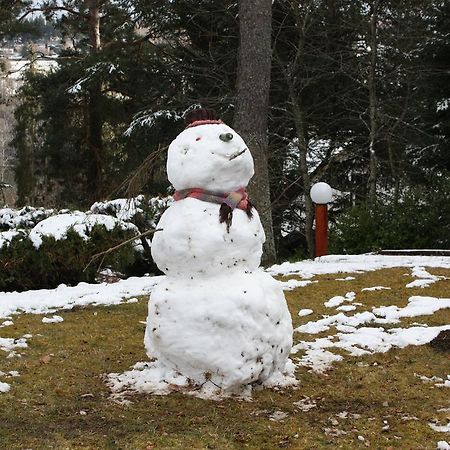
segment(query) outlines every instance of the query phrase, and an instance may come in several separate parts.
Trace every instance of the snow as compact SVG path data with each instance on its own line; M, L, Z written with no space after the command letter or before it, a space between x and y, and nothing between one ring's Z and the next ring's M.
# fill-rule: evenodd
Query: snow
M448 98L437 102L436 108L436 112L446 111L449 107L450 103L450 98Z
M302 317L305 316L309 315L313 313L313 310L311 309L302 309L298 312L298 316Z
M23 235L22 231L16 230L12 230L10 231L6 231L0 232L0 249L4 246L9 246L9 244L14 237L17 236Z
M124 136L130 136L134 131L138 127L152 127L159 119L163 118L174 121L180 120L184 117L175 111L165 110L161 110L154 112L147 110L145 110L140 112L134 116L132 121L127 129L124 133Z
M403 348L409 345L423 345L429 342L433 339L443 330L450 329L450 324L445 326L427 327L396 328L388 330L381 328L366 327L356 328L348 328L346 333L342 332L327 338L319 338L312 342L302 341L292 348L293 355L301 350L305 351L304 355L300 357L296 364L309 367L315 372L322 373L329 369L333 362L343 360L342 356L330 352L330 348L344 349L352 356L359 356L379 352L384 353L394 347Z
M374 287L362 288L361 291L377 291L384 290L388 290L392 289L390 287L378 286L372 286Z
M296 328L294 331L307 334L317 334L328 330L332 326L342 325L344 326L355 327L370 322L380 322L380 319L376 317L373 313L366 311L358 313L352 316L348 316L343 313L339 313L331 316L325 316L321 319L309 322Z
M318 281L302 280L292 279L288 279L290 280L280 282L283 288L283 290L291 290L295 289L299 287L304 287L313 283L318 283Z
M135 220L137 215L145 215L146 221L149 221L149 227L156 228L156 223L159 219L163 211L173 202L173 198L171 196L165 197L154 197L147 199L142 195L132 198L120 198L112 200L100 202L96 202L90 207L90 212L96 214L104 214L111 215L122 221L130 221Z
M437 425L433 423L429 423L429 426L435 431L439 432L450 433L450 422L448 422L447 425Z
M283 411L275 411L269 416L269 420L272 421L277 422L282 421L288 417L289 417L289 414Z
M222 386L224 390L232 390L259 380L264 382L277 372L283 371L292 343L292 327L291 320L280 285L265 272L259 270L249 274L238 271L220 276L197 278L196 279L167 277L152 291L145 342L149 356L163 362L168 367L181 373L201 385L210 380L213 384ZM209 378L205 379L205 373L209 373ZM189 292L188 299L185 292Z
M169 180L176 190L195 188L201 188L211 191L218 191L229 192L247 185L254 172L253 159L243 139L231 128L224 124L199 125L185 130L170 144L168 151L167 170ZM218 136L229 133L234 137L228 142L221 141Z
M420 266L450 268L450 258L446 257L428 256L394 256L373 254L372 253L359 255L329 255L320 257L313 260L306 260L293 263L287 262L278 265L274 265L267 270L273 275L298 275L304 278L309 279L316 275L339 273L346 273L362 271L372 271L385 268L404 267L411 267Z
M333 349L343 350L350 356L357 357L361 355L388 351L392 348L402 348L409 345L422 345L433 340L441 330L450 329L450 325L432 326L414 324L409 327L392 328L388 330L383 328L383 323L397 323L404 317L424 316L433 314L441 309L450 307L450 299L420 296L411 296L405 306L381 306L352 315L341 312L330 316L325 316L300 326L296 330L297 343L292 350L295 366L305 366L316 372L325 372L335 363L342 360L344 356L333 353ZM54 312L61 309L70 309L77 305L100 305L119 304L143 295L148 295L158 283L171 277L135 277L112 284L93 284L81 283L73 288L62 285L55 289L23 292L0 293L0 317L11 321L11 314L30 313L41 314ZM168 393L178 383L180 391L186 389L187 393L193 394L192 384L186 383L187 377L172 369L173 377L168 376L170 370L155 363L143 363L138 367L120 375L111 376L110 382L116 386L116 395L121 396L120 392L137 391ZM418 257L402 259L402 264L409 264L416 277L421 272L414 267L449 267L448 259L437 257ZM27 341L32 335L25 335L18 339L0 338L0 350L9 353L10 358L17 355L16 351L27 347ZM308 275L316 273L325 273L328 269L335 273L335 264L321 258L314 261L303 262L308 266ZM356 272L367 268L364 262L368 255L339 257L341 265L352 266ZM217 392L217 387L208 382L196 393L200 396L210 396ZM213 298L219 290L218 297L225 296L221 291L225 290L233 278L224 276L219 288L215 287ZM376 264L384 266L392 263L392 257L375 255L378 260ZM331 326L336 328L329 336L317 338L307 335L330 330ZM436 387L443 389L449 387L450 382L448 378L435 381ZM195 286L202 282L202 276L195 276L193 281L188 276L183 283L192 282ZM312 310L300 309L301 317L312 314ZM289 380L288 370L279 380ZM356 301L351 305L342 305L337 308L357 305ZM289 286L278 283L278 288ZM373 260L368 266L373 270ZM369 322L378 326L366 326ZM310 336L313 341L305 341ZM179 381L172 382L174 376ZM296 263L297 268L303 263ZM240 317L245 317L241 310ZM285 368L291 367L289 362ZM382 257L388 261L382 262Z
M82 92L85 84L91 80L97 73L103 73L109 75L115 73L123 76L123 71L116 65L110 62L103 61L95 63L93 66L86 68L86 75L79 79L70 87L66 91L70 94L78 94Z
M57 67L58 63L56 59L51 59L37 58L32 61L31 60L23 59L19 60L9 59L10 68L7 76L13 79L18 80L22 79L26 70L30 69L31 65L33 65L33 69L39 72L48 72L53 68Z
M143 196L139 196L134 198L121 198L108 201L100 202L96 202L91 206L90 210L94 213L107 214L111 212L113 213L115 217L121 220L127 221L133 218L136 214L144 212L141 206Z
M133 224L122 221L110 216L101 214L88 214L77 211L76 212L58 215L49 217L38 223L30 232L29 237L37 249L42 245L42 236L52 237L56 240L60 240L66 237L69 230L72 229L85 240L88 240L88 235L94 226L99 225L103 225L109 232L117 226L125 230L129 230L133 231L137 234L139 233L137 227Z
M152 241L152 252L153 258L160 270L171 276L179 275L194 276L206 274L219 274L228 269L239 267L243 270L253 271L259 266L265 235L258 215L255 210L253 218L249 219L245 212L239 209L234 210L232 225L228 234L225 224L218 222L220 205L205 202L192 198L187 198L172 204L164 213L156 227L164 230L155 234Z
M437 446L437 450L450 450L450 444L449 444L445 441L438 441Z
M447 379L445 381L443 378L435 376L429 377L423 375L413 374L420 379L425 383L433 383L437 387L441 387L450 388L450 375L447 375Z
M42 323L47 323L45 324L52 323L59 323L64 321L64 320L61 316L55 315L54 315L50 318L46 317L42 318Z
M82 282L75 286L69 287L63 284L54 289L31 290L22 292L0 292L0 318L5 318L13 314L26 313L41 314L52 313L58 310L71 309L76 306L97 305L113 305L123 303L124 299L137 296L148 295L154 287L164 277L133 277L113 283L90 284Z
M340 296L337 296L333 297L323 304L328 308L335 307L340 305L344 302L352 302L355 298L356 294L353 292L347 292L344 297Z
M334 279L337 281L348 281L355 280L355 277L349 276L348 276L344 278L340 278Z
M307 396L304 396L302 400L293 403L294 406L299 410L303 412L306 412L312 409L317 407L317 405L316 401Z
M407 317L413 317L427 315L431 315L435 312L441 309L450 308L450 299L430 297L415 296L408 298L408 305L403 308L398 307L394 305L386 307L373 308L372 312L377 315L385 318L392 323L397 322L400 318Z
M8 383L0 382L0 393L5 393L9 391L11 387Z
M259 268L265 236L257 211L253 210L252 218L239 208L232 210L232 222L230 228L219 221L221 205L194 198L185 198L171 204L156 225L161 231L154 236L151 249L154 262L168 276L152 291L148 309L147 327L144 340L148 356L159 364L147 370L156 390L160 389L159 383L165 379L163 368L187 378L196 389L206 395L218 390L227 395L240 395L251 392L252 385L261 384L271 387L281 387L295 384L294 367L289 358L292 342L292 322L281 284ZM185 129L171 144L168 149L167 170L169 180L176 190L195 188L218 193L235 191L246 187L254 171L252 157L244 141L234 130L224 124L204 124ZM306 285L301 281L295 280L284 284L289 290L294 285Z
M412 269L411 275L419 279L412 281L406 285L406 288L417 288L415 287L425 288L439 280L446 277L435 276L426 271L423 267L417 266Z
M343 305L336 308L338 311L342 311L347 312L352 311L356 309L356 306L354 305Z
M12 338L1 338L0 336L0 350L4 351L5 352L13 352L17 349L22 348L26 348L28 347L27 340L28 339L25 335L21 338L16 339Z
M189 386L189 381L187 377L180 375L176 370L168 371L166 367L157 361L145 363L141 362L134 365L132 369L122 374L116 373L109 374L107 378L107 384L113 392L117 392L134 391L150 393L158 395L164 395L170 392L172 386L185 387Z
M2 208L0 210L0 228L16 229L21 228L31 228L37 224L40 221L52 215L56 214L56 211L53 209L37 208L29 206L26 206L20 209Z
M450 299L414 296L408 299L408 304L402 308L394 305L373 308L372 312L366 311L349 316L342 313L324 317L297 327L294 331L305 334L316 334L328 331L333 325L338 332L334 335L318 338L313 341L301 341L292 347L292 355L301 351L305 352L295 363L301 366L306 366L319 373L326 371L333 362L343 359L339 356L330 352L331 348L345 349L351 356L359 356L370 353L385 352L394 347L403 348L409 345L423 345L434 339L441 331L450 329L450 325L434 326L412 326L408 328L394 328L386 330L382 327L367 327L361 326L367 323L398 323L401 318L431 315L441 309L450 308ZM332 304L341 303L345 297L334 297ZM440 378L441 383L438 387L447 387L450 383Z
M297 365L300 366L312 367L315 372L320 373L325 373L330 367L334 362L342 361L344 357L319 348L315 349L311 348L307 350L305 355L298 361Z
M411 282L406 285L406 288L416 288L418 287L423 288L427 287L431 284L435 282L435 280L427 279L418 279L420 280L415 280L412 282Z

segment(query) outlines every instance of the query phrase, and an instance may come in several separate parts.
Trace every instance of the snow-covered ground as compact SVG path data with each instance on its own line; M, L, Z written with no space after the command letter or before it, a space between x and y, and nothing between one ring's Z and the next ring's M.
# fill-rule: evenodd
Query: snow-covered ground
M8 318L15 314L25 313L42 314L54 313L59 310L70 309L76 306L97 305L114 305L126 302L128 298L144 295L148 295L152 289L163 277L153 277L146 276L142 277L131 277L125 280L121 280L112 284L103 283L99 284L80 283L76 286L70 287L63 284L54 289L49 289L33 290L21 292L0 292L0 318Z
M377 270L385 268L404 267L435 267L450 268L450 257L426 256L394 256L371 254L363 254L361 255L331 255L319 257L314 260L309 260L292 263L288 262L272 266L268 271L273 275L297 275L307 279L311 278L315 275L341 273L351 273Z
M124 302L129 298L149 294L153 288L164 276L153 277L146 276L142 277L133 277L110 284L105 283L97 284L80 283L72 287L61 285L54 289L45 289L20 292L0 292L0 319L9 317L13 314L26 313L43 314L60 310L71 309L75 306L98 305L112 305ZM361 272L394 267L413 267L412 276L424 275L425 271L424 267L440 267L450 269L450 258L446 257L395 256L367 255L333 255L292 263L288 262L270 267L267 271L273 275L295 275L307 279L281 281L284 289L289 290L307 285L315 281L308 280L316 275L353 272ZM355 277L347 277L348 282ZM375 290L373 286L369 290ZM431 280L432 275L428 274Z
M422 345L432 340L441 330L450 329L450 323L432 327L422 324L415 324L409 327L401 327L402 318L431 315L442 308L450 308L450 298L437 298L426 296L426 286L417 284L424 289L424 295L415 295L405 299L407 306L391 305L365 308L358 300L360 290L353 291L324 300L324 305L331 313L316 320L309 320L312 310L302 309L297 313L303 323L295 329L292 357L296 366L305 366L315 372L325 372L336 361L342 360L343 356L332 351L345 349L350 358L377 352L385 352L394 347L401 348L410 345ZM55 289L18 292L0 292L0 328L10 326L14 320L14 315L24 313L51 314L82 305L114 305L127 302L134 303L137 296L148 295L164 277L134 277L111 284L93 284L81 283L73 287L62 285ZM393 267L410 267L410 274L418 280L438 282L444 278L432 275L425 268L450 268L450 258L443 257L397 256L370 255L330 256L294 263L286 263L272 267L267 271L272 274L295 275L305 280L281 281L285 290L303 287L315 281L309 279L320 274L355 273ZM110 378L110 386L118 392L130 388L155 392L167 392L167 387L157 379L153 391L141 371L148 369L147 363L138 363L130 372L114 375ZM0 355L13 357L26 348L31 335L26 335L18 339L0 338ZM366 286L373 296L384 294L389 286ZM0 393L11 390L3 378L7 375L0 375ZM448 378L435 379L437 388L448 388ZM50 316L42 322L50 324L61 322L60 316ZM327 331L327 337L314 338L314 334ZM346 281L352 283L354 277L346 277Z

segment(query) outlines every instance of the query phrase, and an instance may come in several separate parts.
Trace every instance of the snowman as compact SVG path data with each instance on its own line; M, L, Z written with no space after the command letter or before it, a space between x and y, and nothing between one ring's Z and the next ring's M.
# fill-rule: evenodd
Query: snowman
M187 126L169 146L167 164L168 179L175 188L174 201L162 216L157 226L161 231L154 235L151 248L154 261L167 276L152 292L149 303L145 342L148 355L171 373L177 373L187 378L191 385L199 387L210 384L222 392L234 393L256 385L275 386L293 379L293 365L288 357L292 346L292 322L280 284L259 267L265 235L257 212L250 202L245 189L254 172L253 159L243 139L231 128L218 119L212 110L196 109L186 117Z

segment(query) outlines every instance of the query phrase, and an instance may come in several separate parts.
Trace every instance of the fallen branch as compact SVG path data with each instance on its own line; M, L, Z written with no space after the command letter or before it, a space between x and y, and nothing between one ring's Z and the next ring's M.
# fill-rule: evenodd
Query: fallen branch
M149 230L145 232L131 238L115 246L94 255L92 257L88 263L83 270L84 273L91 264L95 262L98 258L102 258L96 270L99 271L102 265L104 260L107 255L129 243L134 241L137 239L145 237L153 234L159 231L162 231L162 229L158 228L157 229Z

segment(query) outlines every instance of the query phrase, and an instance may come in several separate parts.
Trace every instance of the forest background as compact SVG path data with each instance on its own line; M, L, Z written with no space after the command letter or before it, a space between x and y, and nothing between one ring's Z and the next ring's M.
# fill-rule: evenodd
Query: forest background
M336 190L331 210L331 252L357 253L385 248L450 248L450 46L450 3L437 0L276 0L271 3L271 44L267 158L273 238L279 259L310 256L313 251L313 206L308 194L312 184L324 180ZM0 40L30 42L28 55L30 63L22 86L12 99L3 94L0 103L15 114L12 140L8 143L15 155L14 169L18 195L17 204L61 208L87 208L96 201L143 194L153 197L172 193L165 173L166 147L184 127L183 115L195 106L214 108L226 123L233 125L238 102L239 3L235 1L60 0L36 3L20 0L1 0ZM44 56L33 49L32 43L47 33L69 44L60 49L55 68L45 73L34 70L33 62ZM249 59L245 67L257 77L261 72L260 62ZM258 91L246 93L258 99Z

